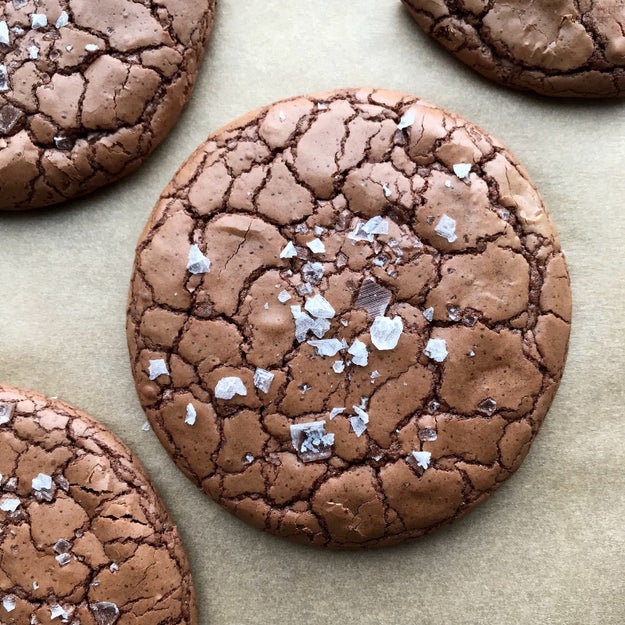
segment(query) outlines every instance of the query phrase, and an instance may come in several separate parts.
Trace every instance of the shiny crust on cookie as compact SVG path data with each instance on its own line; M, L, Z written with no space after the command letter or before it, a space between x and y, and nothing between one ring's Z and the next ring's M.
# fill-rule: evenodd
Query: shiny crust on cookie
M625 95L625 0L454 0L402 0L418 24L459 59L486 77L508 86L551 96L572 97L612 97Z
M179 535L141 466L128 448L114 435L86 414L60 401L48 399L36 393L0 386L0 610L2 623L20 625L67 623L86 625L197 625L194 589L188 564Z
M23 210L54 204L89 192L135 170L165 137L190 97L206 42L214 21L215 0L94 0L5 0L0 6L0 210Z
M210 496L245 521L264 530L308 544L338 548L386 545L417 537L459 517L490 495L522 462L550 404L561 377L568 343L571 309L568 273L558 239L541 199L521 166L498 142L468 122L412 96L386 91L346 90L287 100L251 113L214 134L183 165L158 202L139 241L130 292L127 327L132 366L140 400L158 437L181 469Z

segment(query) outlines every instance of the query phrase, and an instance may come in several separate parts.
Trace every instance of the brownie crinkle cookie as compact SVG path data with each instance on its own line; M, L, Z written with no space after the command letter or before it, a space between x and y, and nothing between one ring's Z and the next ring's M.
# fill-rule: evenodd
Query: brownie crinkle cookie
M136 169L162 140L174 123L191 94L206 41L214 20L216 0L1 0L0 10L0 210L20 210L46 206L87 193Z
M558 387L567 349L571 310L568 273L555 230L528 175L502 145L467 121L412 96L386 91L346 90L287 100L251 113L214 134L185 163L161 197L139 241L131 287L127 326L132 365L140 400L157 435L182 470L216 501L253 526L306 543L337 548L385 545L421 535L459 517L489 496L522 462Z
M4 625L52 625L59 623L90 625L195 625L197 621L194 591L188 564L179 535L138 461L118 438L90 417L62 402L45 398L37 394L0 385L0 622Z
M459 59L486 77L507 86L551 96L592 97L625 96L625 0L402 0L418 24Z

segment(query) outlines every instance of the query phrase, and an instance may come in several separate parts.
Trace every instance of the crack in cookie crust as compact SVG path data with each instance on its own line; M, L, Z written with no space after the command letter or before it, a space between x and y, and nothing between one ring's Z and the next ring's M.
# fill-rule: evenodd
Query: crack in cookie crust
M49 205L87 193L135 170L165 137L191 95L203 53L215 16L215 0L188 1L184 0L99 0L97 12L88 0L8 0L0 3L0 169L3 173L0 210L23 210Z
M412 96L383 91L347 90L283 101L251 114L212 135L186 162L161 197L139 241L128 307L128 341L138 394L157 435L180 468L208 494L245 521L273 533L310 544L341 548L390 544L421 535L468 512L519 467L558 387L567 349L571 310L568 274L558 239L540 198L523 169L499 143L468 122ZM191 273L189 251L196 246L210 263L209 271Z
M616 0L606 3L593 0L553 0L549 2L533 2L529 0L401 0L416 22L430 35L459 59L486 77L508 86L552 96L569 97L615 97L625 95L625 0Z
M194 590L188 564L179 535L143 470L128 448L111 433L90 417L60 401L48 399L38 394L0 386L0 590L2 623L23 625L68 622L89 625L119 625L149 622L154 625L195 625L197 621Z

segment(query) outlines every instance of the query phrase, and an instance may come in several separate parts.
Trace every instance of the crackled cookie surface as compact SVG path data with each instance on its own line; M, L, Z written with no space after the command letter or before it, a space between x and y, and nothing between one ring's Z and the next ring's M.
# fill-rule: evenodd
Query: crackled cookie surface
M553 96L592 97L625 95L625 0L545 0L538 2L531 0L402 0L419 25L463 62L487 77L508 86Z
M63 623L86 625L192 625L197 623L194 591L188 565L178 533L144 472L128 448L109 431L85 414L62 402L47 399L38 394L0 386L0 622L6 625L23 625Z
M128 340L139 397L158 436L181 469L207 493L243 520L273 533L310 544L334 547L376 546L418 536L460 516L485 498L520 465L557 389L566 353L571 309L568 274L558 240L542 202L523 169L501 145L468 122L411 96L386 91L337 91L284 101L252 113L211 136L182 167L156 206L138 245L128 313Z
M190 96L208 35L214 20L215 0L61 0L1 0L0 10L0 210L18 210L46 206L89 192L136 169L166 135Z

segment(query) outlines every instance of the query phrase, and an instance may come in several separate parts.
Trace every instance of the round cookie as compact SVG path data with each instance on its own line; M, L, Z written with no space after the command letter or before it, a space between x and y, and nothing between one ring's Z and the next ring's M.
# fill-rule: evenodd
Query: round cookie
M145 623L152 625L195 625L197 621L194 590L188 564L179 535L141 466L128 448L113 434L86 414L60 401L48 399L36 393L0 386L0 544L0 622L6 625L77 623L84 625L127 625Z
M165 137L190 97L206 42L214 20L216 0L98 0L97 6L90 0L3 0L0 4L0 168L2 172L0 210L23 210L54 204L89 192L135 170Z
M588 0L546 0L539 2L531 0L402 0L413 17L423 29L459 59L486 77L507 86L551 96L572 97L609 97L625 95L625 0L611 0L607 3Z
M180 468L210 496L251 525L308 544L342 548L390 544L421 535L459 517L489 496L522 462L558 387L567 351L571 310L569 278L557 236L539 195L521 166L497 141L468 122L412 96L386 91L346 90L287 100L249 114L214 134L183 165L158 202L139 241L130 293L127 330L133 371L140 400L157 435Z

